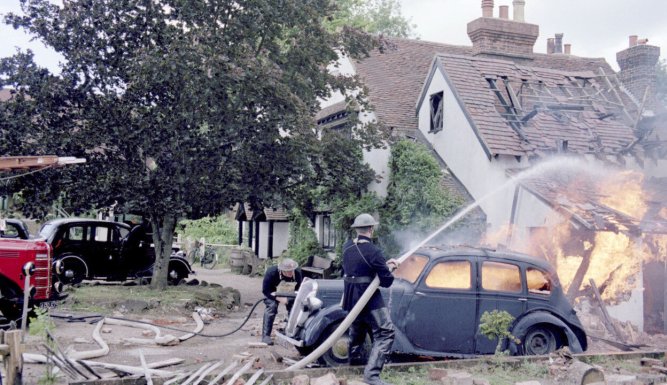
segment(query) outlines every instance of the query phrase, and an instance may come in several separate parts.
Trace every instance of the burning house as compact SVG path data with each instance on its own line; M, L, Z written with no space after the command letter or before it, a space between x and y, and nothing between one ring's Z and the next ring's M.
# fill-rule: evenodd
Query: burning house
M363 121L376 121L388 127L396 137L407 137L425 144L442 164L444 177L454 182L461 192L479 205L486 223L487 239L498 238L501 244L543 256L555 264L572 300L586 291L591 279L597 284L613 315L648 330L664 330L665 226L664 178L667 174L663 107L655 100L656 66L661 49L631 35L628 48L617 54L620 71L616 72L604 59L575 56L560 33L548 41L546 54L533 51L540 26L525 22L525 0L513 0L514 18L509 20L509 7L502 5L494 18L494 0L482 0L482 16L466 26L473 46L459 46L406 39L389 39L390 48L356 63L343 58L337 71L358 75L365 83L373 110L360 115ZM386 192L388 150L367 152L366 160L376 171L379 181L369 188L382 195ZM320 121L333 126L345 108L342 95L326 102ZM647 288L656 279L661 284Z

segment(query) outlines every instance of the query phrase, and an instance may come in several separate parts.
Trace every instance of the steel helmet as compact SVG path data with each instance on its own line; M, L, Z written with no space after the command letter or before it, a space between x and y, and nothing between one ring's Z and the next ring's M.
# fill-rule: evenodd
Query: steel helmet
M367 213L362 213L356 217L352 225L350 226L353 228L358 228L369 227L374 226L379 224L380 223L376 221L373 216Z
M288 258L285 258L278 263L278 269L281 271L293 271L298 267L298 263L292 259Z

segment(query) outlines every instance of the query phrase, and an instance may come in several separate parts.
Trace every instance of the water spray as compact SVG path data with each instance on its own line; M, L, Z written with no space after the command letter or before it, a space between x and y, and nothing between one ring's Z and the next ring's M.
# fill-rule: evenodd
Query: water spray
M510 187L519 181L526 178L559 168L574 168L581 169L581 160L571 157L557 157L544 162L539 163L534 166L522 171L509 179L499 187L489 192L466 207L424 239L415 246L398 258L399 263L407 258L428 242L492 196L506 188ZM301 369L324 354L333 344L348 328L365 306L379 286L379 278L375 277L369 285L361 297L339 326L318 348L302 359L286 369L288 371Z

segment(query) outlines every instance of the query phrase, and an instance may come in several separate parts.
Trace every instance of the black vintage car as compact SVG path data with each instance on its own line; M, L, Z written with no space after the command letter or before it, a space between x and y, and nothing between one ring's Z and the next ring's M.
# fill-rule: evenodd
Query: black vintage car
M392 349L396 356L409 355L462 358L494 353L497 343L479 333L480 318L485 311L502 310L509 312L514 318L510 333L520 341L503 341L503 347L515 355L542 355L567 345L574 354L587 349L587 337L578 317L564 295L555 271L546 261L521 254L474 248L440 248L430 247L419 249L416 253L406 258L394 273L396 279L390 288L380 289L391 314L396 330L396 337ZM302 283L286 327L278 336L293 344L304 356L318 347L340 324L347 314L340 306L343 289L343 280L307 280ZM344 334L321 358L322 363L333 366L347 363L347 334Z
M66 218L49 221L41 227L40 234L53 248L54 261L62 261L62 271L54 273L63 284L78 283L85 279L104 279L121 281L131 278L151 277L155 257L155 252L142 226L131 227L123 223L81 218ZM188 262L178 255L172 255L168 266L170 283L177 284L193 272Z
M18 219L4 219L5 223L4 230L0 231L0 238L26 239L30 238L29 230L26 224L22 220Z

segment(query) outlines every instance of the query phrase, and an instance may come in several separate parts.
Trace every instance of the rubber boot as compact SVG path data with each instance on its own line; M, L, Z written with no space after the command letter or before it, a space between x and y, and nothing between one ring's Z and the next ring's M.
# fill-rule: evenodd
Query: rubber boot
M264 314L263 321L262 337L262 341L268 345L274 345L273 341L271 338L271 334L276 314L275 315L275 310L272 305L274 304L269 304Z
M382 308L370 311L372 324L373 338L373 346L364 370L364 376L363 381L370 385L390 385L380 379L380 375L394 340L394 329L387 308Z

